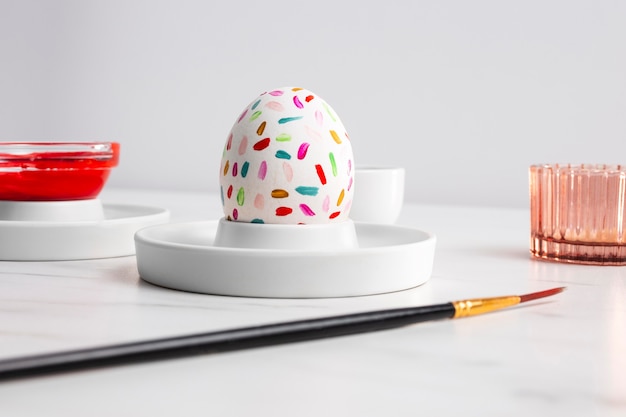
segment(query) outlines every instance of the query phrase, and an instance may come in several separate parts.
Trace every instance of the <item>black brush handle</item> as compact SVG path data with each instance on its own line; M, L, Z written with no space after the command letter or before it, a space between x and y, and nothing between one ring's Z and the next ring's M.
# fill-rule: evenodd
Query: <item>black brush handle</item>
M0 361L0 380L75 370L188 356L230 351L340 336L394 328L420 322L454 317L455 309L452 303L436 305L384 310L273 324L146 341L32 356L22 357Z

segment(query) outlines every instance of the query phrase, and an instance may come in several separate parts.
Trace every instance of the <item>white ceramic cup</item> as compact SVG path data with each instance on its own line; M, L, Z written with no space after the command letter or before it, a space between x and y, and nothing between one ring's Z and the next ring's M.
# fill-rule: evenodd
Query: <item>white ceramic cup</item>
M353 201L350 212L350 217L352 221L383 224L392 224L396 222L400 214L404 200L405 170L401 167L387 167L365 166L363 167L356 167L355 172Z

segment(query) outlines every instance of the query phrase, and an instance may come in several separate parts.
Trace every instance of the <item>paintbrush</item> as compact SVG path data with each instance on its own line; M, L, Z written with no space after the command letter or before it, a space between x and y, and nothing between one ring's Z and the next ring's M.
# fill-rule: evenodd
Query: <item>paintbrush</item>
M522 303L554 295L563 291L565 287L561 287L519 296L510 296L463 300L426 306L382 310L248 327L182 336L39 355L14 358L0 361L0 380L75 370L99 367L237 350L375 331L394 328L425 321L466 317L490 312Z

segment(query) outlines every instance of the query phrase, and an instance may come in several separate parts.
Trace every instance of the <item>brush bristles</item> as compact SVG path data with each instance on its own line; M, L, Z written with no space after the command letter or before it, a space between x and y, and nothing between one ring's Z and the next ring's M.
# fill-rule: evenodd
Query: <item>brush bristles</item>
M520 296L520 303L526 302L554 295L560 293L564 291L566 287L560 287L538 292L528 294Z

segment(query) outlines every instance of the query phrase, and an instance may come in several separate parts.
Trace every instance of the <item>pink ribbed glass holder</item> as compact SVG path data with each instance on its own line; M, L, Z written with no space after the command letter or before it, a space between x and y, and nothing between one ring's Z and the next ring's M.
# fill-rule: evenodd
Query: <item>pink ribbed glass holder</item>
M531 166L529 171L530 193L531 228L530 250L533 257L561 262L602 265L626 265L626 238L624 229L626 182L626 169L621 165L605 165L589 164L571 165L548 164Z

